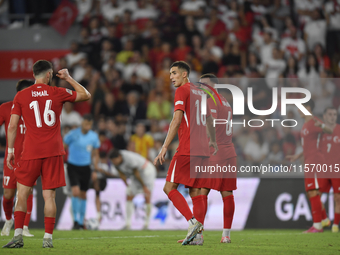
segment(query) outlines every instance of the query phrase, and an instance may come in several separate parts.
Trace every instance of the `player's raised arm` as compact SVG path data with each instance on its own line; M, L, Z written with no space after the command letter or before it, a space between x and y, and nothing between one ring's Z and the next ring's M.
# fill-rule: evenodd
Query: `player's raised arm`
M333 133L333 130L329 127L327 126L316 118L314 117L313 116L314 123L315 121L314 125L321 128L324 133L331 134Z
M180 126L182 118L183 118L183 112L182 110L178 110L174 112L173 118L170 124L168 132L164 143L161 150L158 155L155 159L154 161L154 165L156 165L158 160L159 160L160 164L163 164L165 161L165 156L168 148L171 143L176 135Z
M14 156L14 144L16 136L18 123L20 118L20 116L12 113L8 127L7 135L8 147L7 164L8 168L13 169L15 157Z
M91 94L88 92L86 88L85 88L71 77L67 69L61 69L63 70L59 70L57 74L56 74L59 78L64 80L68 82L75 90L77 92L77 96L75 101L74 102L86 101L90 99L91 98Z

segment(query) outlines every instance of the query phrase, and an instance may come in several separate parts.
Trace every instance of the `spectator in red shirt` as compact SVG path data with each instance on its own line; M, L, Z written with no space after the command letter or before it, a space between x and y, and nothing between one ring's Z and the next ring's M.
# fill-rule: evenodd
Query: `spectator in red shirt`
M177 46L174 51L173 54L174 61L178 61L185 60L186 58L187 53L191 51L191 49L186 43L186 38L184 34L179 34L177 37Z
M106 133L105 131L100 131L99 134L99 139L101 144L99 148L99 152L102 152L109 153L110 150L114 148L111 141L107 138Z
M208 23L205 28L206 28L204 36L205 35L206 37L211 36L213 36L214 37L216 41L216 45L222 48L223 48L225 37L226 39L226 33L227 29L225 25L218 17L218 11L216 7L213 7L211 10L210 15L210 19Z

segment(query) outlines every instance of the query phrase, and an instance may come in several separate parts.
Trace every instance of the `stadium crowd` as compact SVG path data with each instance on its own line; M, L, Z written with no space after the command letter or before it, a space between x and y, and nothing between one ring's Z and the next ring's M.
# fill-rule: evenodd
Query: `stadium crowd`
M77 22L81 28L78 41L74 41L70 46L70 53L60 58L59 63L54 63L55 71L67 67L75 79L89 90L92 95L91 101L73 104L66 102L62 115L63 132L67 133L70 128L80 125L82 115L92 113L95 119L95 128L100 136L101 144L100 150L108 152L111 148L126 149L137 152L143 156L152 160L156 157L164 139L172 116L174 90L169 77L169 67L173 61L184 60L191 65L190 80L195 83L203 73L214 73L222 80L238 86L247 94L247 87L253 87L253 104L256 109L269 109L272 103L272 87L304 87L310 90L316 105L315 114L320 116L325 108L334 105L337 109L340 105L339 65L340 55L340 0L333 0L251 0L189 0L185 1L175 0L77 0L78 12ZM301 150L299 131L303 123L297 111L289 110L286 116L281 116L279 108L273 115L265 118L294 119L298 120L298 126L294 128L286 128L279 126L271 127L268 121L262 128L255 128L235 126L233 138L239 161L243 164L256 164L266 162L273 164L281 164L285 157ZM53 81L54 85L64 87L68 86L66 82L55 77ZM265 119L247 112L241 119ZM167 157L169 162L178 145L175 141ZM158 167L159 176L166 174L168 164ZM225 93L227 100L232 103L231 94ZM291 94L291 98L299 98L299 94Z

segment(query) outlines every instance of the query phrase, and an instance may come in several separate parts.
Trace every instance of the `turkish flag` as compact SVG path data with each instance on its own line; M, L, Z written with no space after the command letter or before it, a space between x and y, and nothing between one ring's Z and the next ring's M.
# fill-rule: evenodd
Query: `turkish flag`
M76 5L72 3L67 0L63 0L56 10L54 12L52 16L49 21L49 25L55 28L61 35L65 35L76 18L78 14L78 10Z

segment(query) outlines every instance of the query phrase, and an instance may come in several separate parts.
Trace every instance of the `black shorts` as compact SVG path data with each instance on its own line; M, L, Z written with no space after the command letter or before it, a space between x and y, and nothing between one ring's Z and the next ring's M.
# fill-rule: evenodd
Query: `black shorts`
M79 186L81 191L87 191L89 188L91 178L91 174L92 172L90 166L76 166L72 164L68 163L67 166L67 170L70 182L71 187L78 186Z
M107 179L105 178L101 178L97 179L99 186L98 184L99 188L99 191L95 191L97 192L104 191L107 185ZM90 188L95 189L93 181L91 181Z

